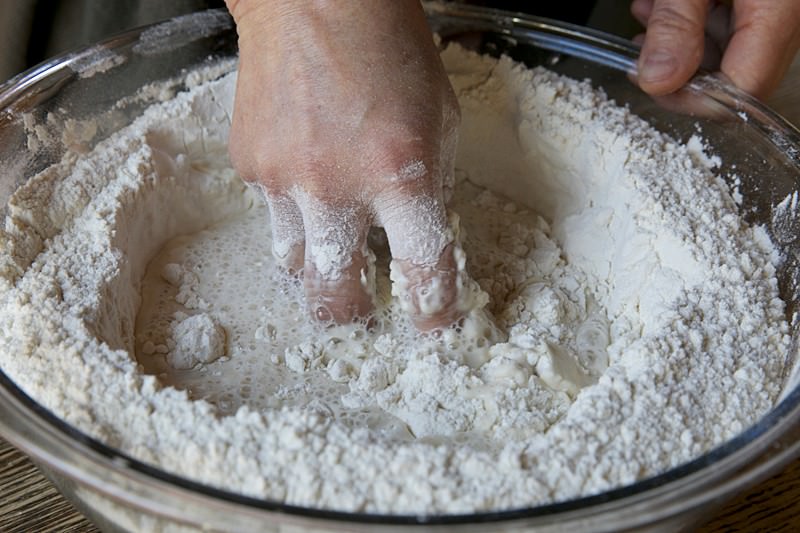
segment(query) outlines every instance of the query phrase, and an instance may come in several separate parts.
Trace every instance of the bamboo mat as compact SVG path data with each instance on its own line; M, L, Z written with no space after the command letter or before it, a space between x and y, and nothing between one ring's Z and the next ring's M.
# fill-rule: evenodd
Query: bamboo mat
M52 484L40 472L27 457L0 438L0 532L5 533L53 532L66 533L94 533L98 531L64 499Z
M0 533L54 532L63 533L95 533L99 531L70 505L55 488L24 455L0 438ZM710 522L699 529L699 533L744 532L754 531L793 532L800 530L800 458L791 463L780 473L740 495L713 516Z

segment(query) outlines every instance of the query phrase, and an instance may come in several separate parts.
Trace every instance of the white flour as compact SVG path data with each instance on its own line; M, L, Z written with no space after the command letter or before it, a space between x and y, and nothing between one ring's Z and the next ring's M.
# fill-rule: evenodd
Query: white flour
M377 318L373 331L353 326L322 329L308 322L299 284L281 274L271 253L270 216L259 195L240 183L225 157L234 75L198 87L150 109L134 123L84 155L73 155L34 179L14 195L3 235L0 366L32 397L84 431L144 461L195 480L247 494L306 506L386 513L459 513L534 505L599 492L656 474L692 459L741 432L769 410L780 392L789 340L774 272L778 258L764 230L747 226L736 214L736 204L698 138L684 146L661 134L584 83L449 48L443 56L463 109L453 211L459 214L467 268L482 290L471 291L471 307L487 307L473 311L462 328L431 337L417 335L391 291L385 237L376 231L369 239L376 256ZM413 162L396 179L414 179Z

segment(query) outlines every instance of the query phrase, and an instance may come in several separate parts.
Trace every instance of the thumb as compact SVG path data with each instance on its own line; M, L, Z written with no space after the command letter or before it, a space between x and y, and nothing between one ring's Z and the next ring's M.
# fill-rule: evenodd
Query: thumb
M638 83L645 92L655 95L662 95L676 91L686 83L696 71L702 61L704 45L704 29L709 5L708 0L655 0L648 20L645 38L638 64Z

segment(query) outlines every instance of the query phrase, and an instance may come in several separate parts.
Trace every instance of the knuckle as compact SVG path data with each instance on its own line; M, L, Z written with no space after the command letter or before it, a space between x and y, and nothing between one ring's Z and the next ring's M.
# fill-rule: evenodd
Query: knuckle
M430 212L443 211L443 185L442 180L438 173L428 172L424 177L402 180L395 179L389 182L376 197L374 203L376 210L380 212L382 220L387 221L398 216L406 216L424 209Z
M286 177L287 185L298 187L307 194L326 203L334 203L355 194L354 185L346 175L342 175L342 170L337 163L338 159L333 155L329 158L316 153L311 155L299 150L294 153L305 155L298 155L292 163L283 167L282 171Z
M262 148L263 145L254 145L251 135L241 131L241 129L232 128L228 143L228 153L230 161L233 167L245 181L251 182L262 181L273 175L272 169L273 165L268 149L264 149L268 144Z
M380 177L385 177L391 184L403 187L412 183L423 183L431 181L435 168L434 163L444 144L444 131L421 131L413 132L408 130L400 136L388 136L376 140L370 150L371 155L367 168Z

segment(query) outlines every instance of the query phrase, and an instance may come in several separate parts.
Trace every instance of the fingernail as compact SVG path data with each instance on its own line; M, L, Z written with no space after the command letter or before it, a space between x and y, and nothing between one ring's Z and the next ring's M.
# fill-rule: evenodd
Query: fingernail
M674 55L666 51L660 50L649 53L645 56L639 72L639 80L650 83L664 81L672 77L677 70L678 64Z

